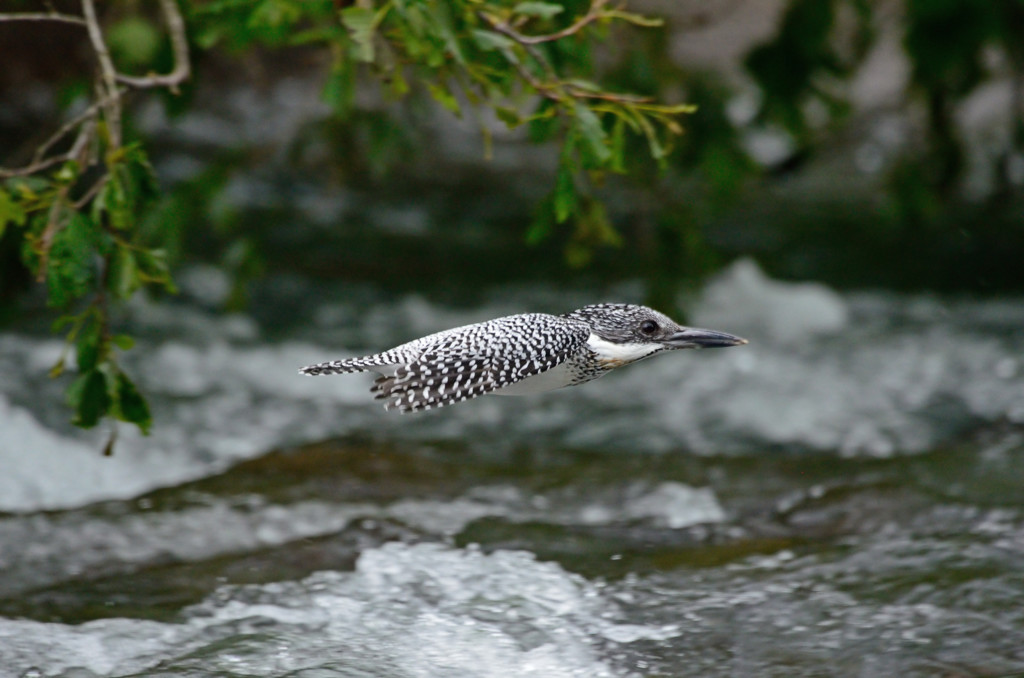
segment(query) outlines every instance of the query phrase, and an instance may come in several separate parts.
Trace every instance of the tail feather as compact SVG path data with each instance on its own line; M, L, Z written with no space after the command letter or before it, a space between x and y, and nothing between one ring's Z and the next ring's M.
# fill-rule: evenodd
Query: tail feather
M355 360L334 360L306 366L299 369L299 373L311 376L352 373L365 371L370 368L366 365L360 364Z
M323 375L352 373L368 371L372 371L384 374L391 374L400 366L407 363L414 357L397 349L373 355L328 361L306 366L299 369L299 373L312 376Z

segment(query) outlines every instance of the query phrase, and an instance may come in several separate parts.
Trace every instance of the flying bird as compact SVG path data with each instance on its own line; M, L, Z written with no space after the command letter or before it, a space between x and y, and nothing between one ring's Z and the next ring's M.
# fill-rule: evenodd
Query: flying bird
M298 372L311 376L371 371L379 375L370 391L386 408L410 412L442 407L483 395L526 395L577 385L599 378L612 370L669 350L736 346L749 343L744 339L724 332L680 326L660 312L641 305L606 303L587 306L561 315L534 313L513 315L435 333L370 356L329 361L303 367Z

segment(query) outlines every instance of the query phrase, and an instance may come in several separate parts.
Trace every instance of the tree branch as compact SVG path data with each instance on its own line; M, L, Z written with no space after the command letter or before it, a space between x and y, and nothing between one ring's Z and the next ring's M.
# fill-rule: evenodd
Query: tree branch
M137 77L117 73L116 77L119 82L138 88L167 87L177 94L177 87L191 76L190 61L185 24L175 0L160 0L161 8L167 27L174 57L174 67L172 71L164 75L154 75Z
M82 17L56 12L36 12L0 13L0 21L55 21L85 26L100 67L100 76L96 84L101 94L88 108L65 123L37 148L30 162L23 167L11 168L0 167L0 178L31 175L70 160L79 160L88 135L80 134L69 151L45 158L50 149L74 129L96 119L101 110L106 120L111 147L116 148L121 146L122 97L128 90L117 83L137 88L168 87L173 91L191 75L190 61L185 23L175 0L159 0L167 27L175 62L173 70L167 74L136 77L122 74L117 71L105 41L97 15L94 0L82 0ZM83 130L95 131L94 125L86 125Z
M50 12L17 12L0 14L0 22L15 21L53 21L81 25L85 26L86 22L82 17L52 11Z
M26 12L0 13L0 22L17 21L54 21L84 26L88 29L93 46L101 62L101 67L105 77L112 72L116 81L137 88L168 87L173 91L191 75L190 58L185 23L175 0L159 0L163 16L166 23L174 57L174 69L165 75L131 76L117 72L110 59L95 14L95 7L92 0L83 0L83 17L53 11L49 12ZM104 65L104 58L108 63Z
M562 100L566 96L576 99L598 99L612 102L636 104L650 103L650 98L632 95L590 91L569 82L563 82L537 45L557 40L575 34L591 23L605 16L603 10L610 0L593 0L586 14L569 26L554 33L536 36L526 36L516 30L508 21L500 20L482 11L480 15L494 31L506 36L521 46L524 51L543 69L549 81L545 82L539 79L519 60L508 59L526 82L544 97L556 101Z
M100 109L108 103L108 98L104 97L92 104L80 113L65 123L37 148L30 163L22 167L10 168L0 167L0 178L31 175L55 165L70 160L80 160L80 152L85 143L81 132L69 151L49 157L44 157L49 150L72 130L87 123L93 123ZM122 95L128 90L121 88L118 93ZM88 131L93 132L92 127L87 127Z
M94 0L82 0L83 13L91 42L100 65L101 77L100 87L107 101L103 108L108 125L108 130L112 147L117 148L121 147L121 110L120 91L117 84L117 73L101 30L95 10Z
M48 271L49 259L54 237L62 225L60 215L71 186L65 185L58 189L57 194L49 210L46 227L40 235L38 242L39 256L39 264L36 279L39 283L45 282Z
M609 0L593 0L586 14L569 26L555 33L531 36L524 35L515 30L507 21L500 21L485 15L486 19L494 29L506 35L522 45L533 45L556 41L577 33L591 23L601 18L604 6L608 4Z

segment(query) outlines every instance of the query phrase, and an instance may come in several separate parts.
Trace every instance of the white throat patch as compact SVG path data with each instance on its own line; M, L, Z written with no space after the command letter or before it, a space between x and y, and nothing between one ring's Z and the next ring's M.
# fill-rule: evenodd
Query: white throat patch
M658 352L665 350L665 346L655 343L630 343L620 344L607 341L592 333L587 340L587 344L597 355L599 361L606 367L620 367L645 358Z

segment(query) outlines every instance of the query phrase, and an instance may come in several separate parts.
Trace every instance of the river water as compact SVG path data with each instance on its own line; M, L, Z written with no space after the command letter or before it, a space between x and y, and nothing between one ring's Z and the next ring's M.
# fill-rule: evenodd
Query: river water
M348 284L319 284L283 277L268 281L254 299L254 315L221 316L204 309L200 292L215 274L199 269L183 273L184 299L130 307L122 321L142 338L123 362L151 396L157 421L150 438L123 428L114 457L100 456L104 433L72 431L59 404L63 385L41 377L61 352L61 342L29 329L0 335L0 676L460 677L483 676L1024 676L1024 299L945 299L877 293L839 294L820 286L778 284L741 262L684 303L692 323L748 336L749 347L662 355L582 387L525 398L484 398L420 415L387 414L371 399L366 375L310 378L295 374L302 364L382 349L435 330L521 311L560 312L597 301L639 301L640 285L593 290L523 286L486 289L470 305Z

